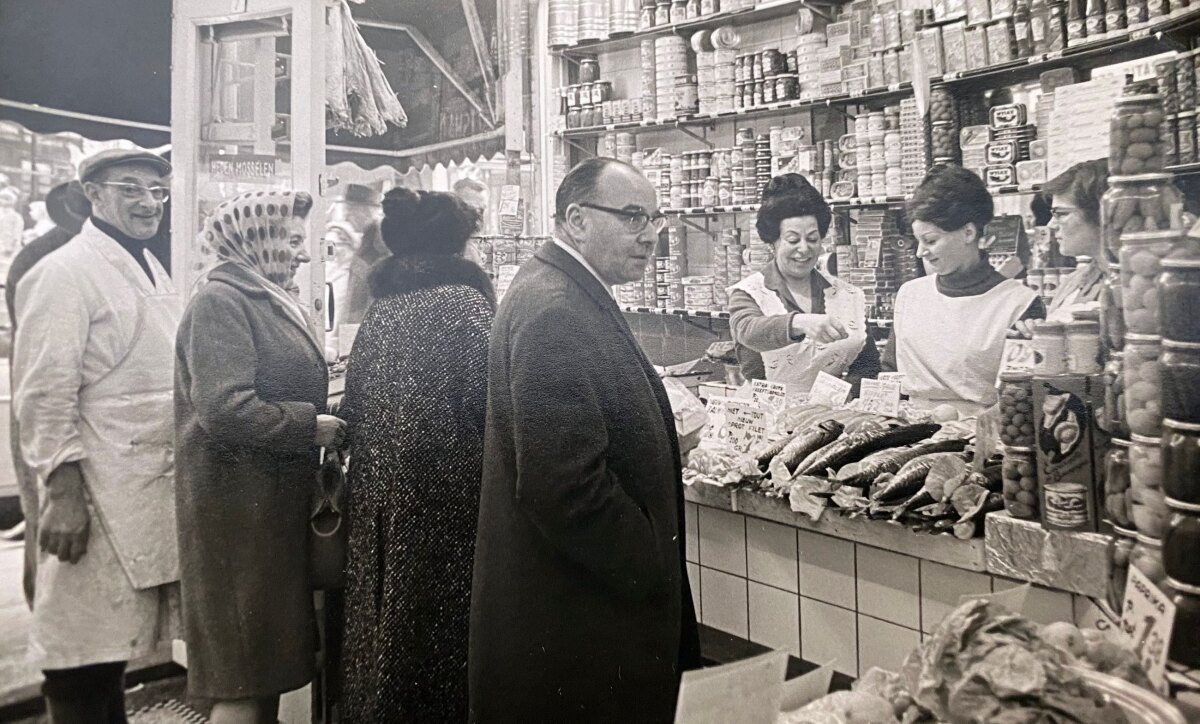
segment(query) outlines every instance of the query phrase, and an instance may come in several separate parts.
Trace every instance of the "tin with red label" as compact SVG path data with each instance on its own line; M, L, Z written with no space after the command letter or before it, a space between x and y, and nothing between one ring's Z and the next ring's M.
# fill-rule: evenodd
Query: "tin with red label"
M997 130L1021 127L1027 125L1028 114L1026 105L1019 103L994 106L990 111L990 124L992 128Z

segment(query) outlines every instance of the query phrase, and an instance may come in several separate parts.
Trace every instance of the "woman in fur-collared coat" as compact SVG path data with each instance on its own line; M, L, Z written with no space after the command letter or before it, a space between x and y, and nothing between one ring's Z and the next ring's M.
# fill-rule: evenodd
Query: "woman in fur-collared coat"
M351 526L345 613L344 719L358 722L465 722L467 718L467 660L470 590L480 491L486 399L488 337L496 304L491 284L481 268L463 256L477 214L452 195L395 189L385 197L382 235L393 256L376 264L370 277L374 302L358 334L349 361L342 414L350 425Z

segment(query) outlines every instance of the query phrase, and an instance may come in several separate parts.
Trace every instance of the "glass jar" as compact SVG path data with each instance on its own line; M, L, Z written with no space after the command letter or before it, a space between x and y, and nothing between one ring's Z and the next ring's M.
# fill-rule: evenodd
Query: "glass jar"
M1112 436L1128 438L1130 431L1128 427L1123 369L1123 352L1112 352L1105 367L1103 375L1105 387L1105 402L1103 415L1101 421L1101 427Z
M1161 406L1162 390L1160 362L1161 341L1159 337L1129 333L1126 337L1126 347L1123 354L1123 373L1126 403L1126 420L1132 434L1157 437L1161 432L1162 410Z
M1160 439L1141 436L1134 434L1129 449L1129 471L1130 476L1129 503L1130 516L1139 534L1157 538L1161 538L1165 525L1165 520L1168 513L1163 485L1163 457Z
M1125 589L1127 580L1131 554L1136 544L1136 533L1119 531L1109 545L1109 556L1110 560L1109 579L1107 590L1107 601L1114 611L1120 612L1123 606Z
M1123 317L1127 333L1157 335L1160 331L1157 279L1161 270L1161 262L1171 254L1184 239L1179 231L1165 231L1124 234L1121 239L1120 259L1123 302Z
M1117 101L1110 125L1110 150L1109 167L1115 175L1126 176L1160 172L1165 168L1164 153L1164 142L1160 134L1164 117L1162 98L1157 92L1122 97Z
M1042 376L1051 376L1064 374L1066 370L1066 345L1065 328L1063 323L1044 321L1034 324L1032 344L1035 356L1035 372Z
M1142 572L1147 578L1161 589L1166 591L1166 575L1162 558L1162 541L1138 533L1135 545L1130 554L1130 565Z
M1163 338L1178 342L1200 343L1200 259L1167 258L1162 261L1162 272L1158 278L1160 322Z
M1200 587L1187 585L1181 582L1168 579L1167 584L1174 594L1172 598L1176 611L1168 653L1168 659L1172 662L1188 669L1200 668L1200 636L1195 635L1200 629Z
M578 83L593 83L600 79L599 65L598 60L594 57L587 57L580 60Z
M1187 585L1200 586L1200 517L1200 506L1194 505L1190 506L1173 502L1170 506L1169 516L1162 542L1164 568L1168 576Z
M1160 362L1162 389L1162 413L1166 418L1185 423L1200 424L1200 344L1193 344L1164 340L1162 357Z
M1075 321L1066 324L1067 371L1072 374L1092 375L1101 372L1100 353L1100 326L1097 312L1084 312L1075 314Z
M1133 522L1129 511L1130 483L1129 454L1130 442L1119 438L1112 438L1112 445L1107 452L1105 458L1104 484L1105 496L1105 508L1109 521L1116 527L1128 529L1133 527Z
M1022 372L1006 372L1001 375L1000 405L1001 423L1000 437L1003 445L1027 448L1032 448L1036 441L1033 410L1033 387L1031 374Z
M1108 262L1116 262L1121 245L1121 234L1180 228L1183 198L1169 174L1145 174L1131 177L1109 176L1109 187L1101 200L1101 229L1102 247Z
M1200 425L1179 422L1174 420L1164 419L1162 443L1163 489L1166 496L1172 500L1191 505L1200 505Z
M1036 462L1036 454L1033 449L1025 447L1005 447L1002 465L1003 497L1006 510L1011 517L1025 519L1036 518L1038 514L1038 488Z
M1100 293L1100 308L1101 344L1106 351L1123 349L1126 330L1123 316L1121 280L1121 272L1119 263L1113 263L1105 270Z

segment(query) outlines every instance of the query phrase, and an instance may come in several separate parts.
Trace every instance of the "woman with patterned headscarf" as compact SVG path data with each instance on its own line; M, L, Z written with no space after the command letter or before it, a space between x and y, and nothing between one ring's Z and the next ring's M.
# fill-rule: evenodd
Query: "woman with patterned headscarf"
M276 722L279 694L304 686L313 679L316 644L307 547L309 507L320 448L337 448L343 443L345 424L326 411L328 374L324 354L305 311L291 292L297 267L309 261L304 220L313 204L310 195L300 192L256 192L225 201L216 208L201 237L208 270L183 319L177 336L175 381L177 502L185 638L188 646L190 695L215 700L212 722Z

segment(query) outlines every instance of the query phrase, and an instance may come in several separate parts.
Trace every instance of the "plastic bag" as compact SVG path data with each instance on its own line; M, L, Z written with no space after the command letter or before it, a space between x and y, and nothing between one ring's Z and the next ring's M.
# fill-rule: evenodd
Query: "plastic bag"
M696 446L700 439L701 432L709 419L704 405L682 382L667 376L662 381L667 391L675 421L676 429L680 444L681 454L686 453Z

